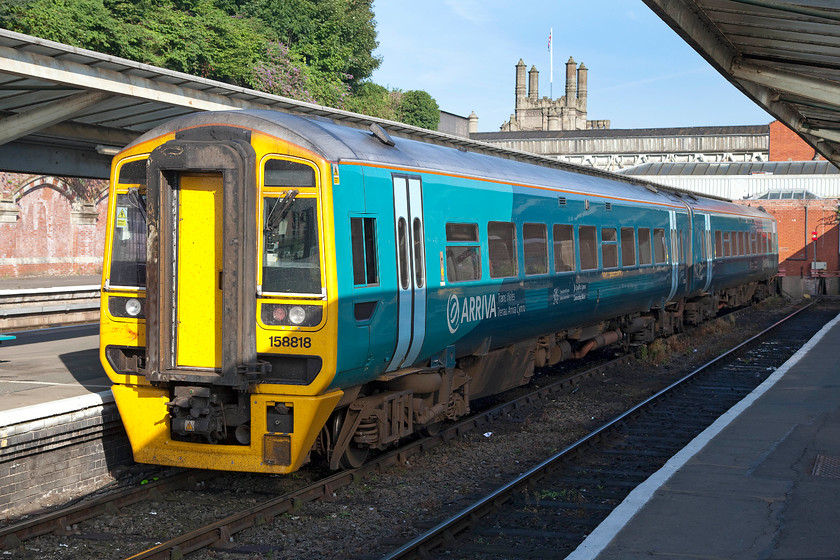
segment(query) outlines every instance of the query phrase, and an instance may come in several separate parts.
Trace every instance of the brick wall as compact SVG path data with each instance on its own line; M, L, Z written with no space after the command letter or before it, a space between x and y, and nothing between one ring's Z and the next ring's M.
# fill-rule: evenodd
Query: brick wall
M826 275L835 276L840 274L840 226L836 222L839 199L818 199L814 200L763 200L739 201L739 203L762 207L768 212L776 217L778 225L779 257L779 275L792 276L812 276L811 265L814 260L814 251L816 247L816 262L826 262ZM811 240L813 230L817 232L816 243Z
M0 173L0 277L60 276L101 273L107 206L107 191L94 200L84 200L65 180L55 177ZM98 181L95 186L100 190L106 187L105 181Z
M0 458L0 516L11 517L32 512L45 507L62 503L91 491L113 480L113 470L133 463L132 452L113 400L90 395L49 404L56 412L11 418L21 410L2 413L3 454Z
M786 126L779 121L775 121L770 124L769 141L769 157L770 161L809 161L815 159L816 151L800 137ZM820 156L817 159L825 159Z

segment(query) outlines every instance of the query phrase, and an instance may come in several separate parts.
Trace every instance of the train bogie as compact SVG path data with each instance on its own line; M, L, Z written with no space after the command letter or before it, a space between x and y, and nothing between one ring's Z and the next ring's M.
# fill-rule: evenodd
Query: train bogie
M275 473L291 472L317 454L335 468L360 462L368 450L384 448L413 432L468 413L470 400L527 383L536 367L581 357L599 346L642 344L714 314L720 306L746 304L775 274L775 221L762 211L546 161L539 165L443 146L280 113L243 111L188 116L149 133L115 158L111 190L109 236L102 297L101 355L138 462Z

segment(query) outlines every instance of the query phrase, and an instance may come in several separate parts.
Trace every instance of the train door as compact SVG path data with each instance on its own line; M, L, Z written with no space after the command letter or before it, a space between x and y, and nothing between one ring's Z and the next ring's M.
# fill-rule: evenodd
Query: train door
M386 370L392 371L411 364L417 359L425 337L426 283L423 211L422 202L422 181L418 176L393 175L393 185L398 294L397 339L394 354Z
M711 237L710 216L709 214L703 214L704 222L703 226L704 230L703 240L705 249L705 281L703 291L707 292L711 283L713 273L712 258L713 258Z
M671 282L671 289L667 301L672 300L677 291L679 279L680 254L679 249L679 232L677 228L676 211L669 211L670 227Z
M175 367L221 368L222 304L222 292L219 280L222 269L222 173L190 174L180 174L179 194L177 198L177 229L175 300Z
M256 157L251 145L237 139L226 141L218 137L226 131L214 129L212 141L199 127L183 133L152 151L147 166L147 210L146 377L152 382L210 383L229 386L243 386L247 374L264 372L264 365L257 360L256 349L256 241Z

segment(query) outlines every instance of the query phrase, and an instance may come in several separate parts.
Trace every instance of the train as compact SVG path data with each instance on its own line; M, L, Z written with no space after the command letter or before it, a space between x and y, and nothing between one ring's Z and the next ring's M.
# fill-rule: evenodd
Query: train
M101 299L100 353L136 462L208 469L285 474L315 460L336 469L360 465L371 450L382 450L417 432L433 433L443 422L468 414L471 402L528 383L539 368L582 357L594 349L609 346L637 347L771 293L778 263L776 221L762 209L465 140L457 142L442 134L421 135L391 130L384 120L352 125L336 119L255 109L188 114L148 131L113 157Z

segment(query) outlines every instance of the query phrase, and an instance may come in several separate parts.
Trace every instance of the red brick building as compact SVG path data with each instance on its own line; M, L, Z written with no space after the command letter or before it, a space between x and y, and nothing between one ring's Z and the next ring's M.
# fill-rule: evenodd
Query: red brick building
M838 210L840 199L797 199L795 200L756 200L738 201L739 203L762 207L777 218L779 253L779 275L784 276L799 276L803 277L820 276L840 276L840 223L838 223ZM812 239L816 233L816 240Z
M42 276L59 276L101 273L107 205L107 181L73 179L6 173L0 173L0 278Z
M799 137L796 133L791 130L779 121L774 121L769 126L769 161L807 161L824 158L817 154L816 150Z

